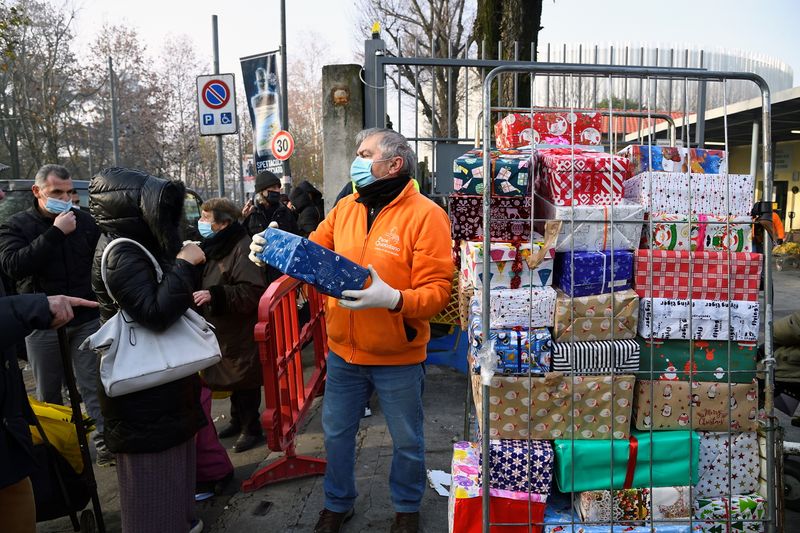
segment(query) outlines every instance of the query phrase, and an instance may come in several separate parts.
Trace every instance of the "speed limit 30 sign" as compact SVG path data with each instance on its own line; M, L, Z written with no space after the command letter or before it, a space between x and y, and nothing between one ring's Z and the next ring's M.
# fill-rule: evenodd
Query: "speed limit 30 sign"
M271 142L271 150L275 158L281 161L284 161L290 158L294 150L295 144L293 137L287 130L281 130L275 134Z

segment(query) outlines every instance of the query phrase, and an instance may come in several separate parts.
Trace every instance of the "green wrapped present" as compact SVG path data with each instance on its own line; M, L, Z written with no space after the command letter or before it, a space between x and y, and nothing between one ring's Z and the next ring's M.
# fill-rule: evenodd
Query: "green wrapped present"
M696 530L706 533L761 533L765 530L766 508L766 500L756 493L748 495L735 495L730 498L697 498L694 503L694 514ZM727 524L730 519L730 526Z
M554 442L556 458L556 479L559 490L565 492L617 489L685 486L697 484L698 479L698 461L700 449L700 436L694 431L671 431L651 432L633 430L628 440L575 440L559 439Z
M694 341L694 358L690 353L690 343L686 340L655 340L651 341L637 336L641 349L638 379L673 380L689 381L691 375L694 382L728 382L729 376L732 383L751 383L754 378L757 364L757 342L732 342L730 346L730 364L729 366L728 341ZM651 379L651 369L653 374Z

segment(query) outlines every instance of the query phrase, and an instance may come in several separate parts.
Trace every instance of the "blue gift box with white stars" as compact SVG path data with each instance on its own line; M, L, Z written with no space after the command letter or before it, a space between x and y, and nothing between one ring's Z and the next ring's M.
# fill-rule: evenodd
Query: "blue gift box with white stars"
M605 294L613 291L620 291L631 288L634 274L634 255L632 251L624 250L606 250L604 251L587 251L560 253L556 254L554 284L569 296L578 297Z
M268 243L259 256L261 260L287 275L313 285L321 293L338 298L342 297L342 291L363 289L369 274L367 269L328 249L299 236L274 228L268 228L263 234Z
M554 455L552 443L544 440L517 440L499 439L490 441L489 461L490 465L490 480L489 485L492 489L496 489L545 495L550 495L552 483Z

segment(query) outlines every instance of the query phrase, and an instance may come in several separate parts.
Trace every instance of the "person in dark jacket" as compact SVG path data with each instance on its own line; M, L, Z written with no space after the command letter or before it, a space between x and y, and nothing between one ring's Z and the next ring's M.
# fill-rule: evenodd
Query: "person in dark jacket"
M258 302L266 287L261 269L248 260L250 237L238 221L240 214L233 202L224 198L212 198L201 205L201 216L198 226L205 239L201 244L207 259L203 273L202 290L195 292L194 301L208 321L214 326L222 355L221 362L203 371L202 376L213 390L232 391L230 424L220 430L219 438L238 437L233 446L234 452L246 451L263 441L259 412L263 379L258 350L252 334L257 321Z
M297 224L301 235L306 237L317 228L320 222L324 219L325 213L322 193L317 189L308 181L302 181L291 191L290 198L290 206L293 210L297 218Z
M164 331L193 305L193 292L199 279L199 266L206 260L200 247L190 243L182 247L179 229L186 189L182 183L154 177L140 171L121 168L109 168L97 175L90 183L90 209L103 233L95 252L92 281L100 307L101 320L108 320L121 308L141 325L155 331ZM111 398L100 387L99 396L106 423L106 441L110 449L117 454L117 472L123 531L127 533L160 531L187 532L194 518L195 460L194 435L207 423L200 402L200 380L194 375L145 390ZM165 275L159 283L151 261L140 247L124 243L114 247L108 255L106 282L116 301L109 297L100 273L101 258L106 245L116 237L129 238L141 244L157 259Z
M99 229L89 214L73 208L72 198L73 184L68 170L61 165L45 165L37 172L33 186L34 204L28 209L12 216L0 228L0 265L7 276L16 282L16 293L23 294L40 292L49 295L63 294L90 300L95 299L91 284L91 267L93 254L100 235ZM99 328L98 309L80 308L66 328L77 384L89 415L96 420L96 432L94 436L98 465L113 465L114 458L104 443L104 422L97 395L98 374L96 356L92 351L79 349L80 344ZM62 387L64 376L57 336L54 331L45 329L32 332L26 339L27 354L35 378L37 398L41 401L63 405Z
M296 220L294 215L289 208L280 201L281 195L281 181L273 172L263 171L255 177L255 197L246 203L242 212L244 219L243 224L250 236L265 231L272 221L278 223L278 228L295 234L299 234Z
M42 294L31 294L6 296L3 288L0 284L0 357L0 411L3 423L0 427L0 511L3 523L3 531L10 533L34 533L36 529L36 511L32 485L29 477L33 468L33 451L29 425L34 424L34 416L27 398L25 387L19 367L14 346L21 341L34 329L60 328L74 318L73 307L97 308L96 302L61 295L49 296Z

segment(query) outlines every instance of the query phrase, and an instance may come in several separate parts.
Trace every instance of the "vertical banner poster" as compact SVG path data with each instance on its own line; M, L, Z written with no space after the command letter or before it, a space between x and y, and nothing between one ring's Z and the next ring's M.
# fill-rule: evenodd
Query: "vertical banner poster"
M281 85L279 75L279 52L275 51L255 56L245 57L240 60L251 122L253 126L253 139L255 167L255 174L267 170L282 178L284 167L282 161L275 158L271 150L271 142L274 135L281 130L282 119L281 115L282 103Z

